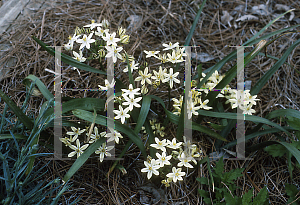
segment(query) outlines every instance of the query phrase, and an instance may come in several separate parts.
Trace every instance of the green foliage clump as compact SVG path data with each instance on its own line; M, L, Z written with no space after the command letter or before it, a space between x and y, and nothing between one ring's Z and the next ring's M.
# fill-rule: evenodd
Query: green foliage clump
M237 188L241 189L235 185L234 181L239 177L243 176L242 173L244 170L244 168L235 169L228 172L223 173L224 169L223 157L221 157L219 161L218 161L213 169L214 171L211 176L212 176L213 180L209 180L208 178L204 177L195 179L202 184L206 186L204 190L198 189L200 196L204 198L203 200L205 204L209 205L213 204L220 205L224 204L237 205L264 205L269 204L268 199L268 192L265 186L252 201L253 193L253 189L252 189L240 197L236 196L234 192ZM206 190L210 190L211 187L213 187L213 191L210 195Z

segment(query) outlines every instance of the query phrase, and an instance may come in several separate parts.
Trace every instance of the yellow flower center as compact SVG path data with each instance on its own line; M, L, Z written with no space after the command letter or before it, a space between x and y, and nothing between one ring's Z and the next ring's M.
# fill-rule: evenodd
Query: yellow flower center
M174 173L176 174L174 175L178 177L180 175L178 173Z
M149 170L152 170L152 167L149 167Z
M162 157L163 162L165 159L165 157Z

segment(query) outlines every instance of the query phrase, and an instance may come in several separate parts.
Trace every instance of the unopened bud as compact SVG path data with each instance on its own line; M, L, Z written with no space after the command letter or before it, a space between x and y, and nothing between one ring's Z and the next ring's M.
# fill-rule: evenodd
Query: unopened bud
M130 43L129 42L129 37L130 39L129 35L122 35L121 38L121 43L126 44Z

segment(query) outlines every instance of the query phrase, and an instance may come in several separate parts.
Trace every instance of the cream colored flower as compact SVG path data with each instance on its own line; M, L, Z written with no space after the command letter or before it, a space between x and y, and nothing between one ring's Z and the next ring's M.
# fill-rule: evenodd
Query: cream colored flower
M160 165L158 165L155 159L151 159L151 162L149 163L146 161L144 161L144 166L145 164L146 168L141 169L141 172L147 172L147 177L149 180L152 176L152 174L159 175L159 172L156 170L160 168Z
M175 139L174 137L172 141L168 140L167 141L168 145L166 146L172 149L176 149L180 148L180 147L182 143L182 142L177 143L176 141L176 137Z
M90 33L88 37L86 34L84 34L82 39L80 39L76 40L77 43L81 43L81 45L79 49L81 50L82 49L85 47L88 49L90 49L90 44L96 42L94 41L96 40L92 39L91 38L93 34L94 33Z
M102 26L102 24L100 23L95 23L95 20L91 20L91 24L83 26L84 27L90 27L91 31L92 30L97 26Z
M158 149L163 150L161 151L166 152L166 148L165 147L167 144L166 139L161 140L161 142L156 136L155 139L156 144L151 144L150 146L155 148Z
M100 154L100 162L102 162L105 156L109 156L110 158L111 154L107 151L113 150L111 149L114 149L114 146L108 146L107 148L106 143L103 143L95 152L95 154Z
M163 83L168 82L169 82L170 86L170 88L173 88L173 82L178 83L179 83L181 82L177 79L176 78L179 74L179 72L177 72L173 74L173 68L170 68L170 73L168 74L164 74L166 78L162 81Z
M140 77L139 75L135 80L136 81L141 81L142 86L143 85L145 84L145 80L148 84L152 84L150 79L149 79L152 75L153 74L148 74L148 67L146 67L143 74L142 70L141 72L140 70L139 73Z
M178 181L176 180L180 180L180 181L184 179L181 177L185 175L185 172L181 172L181 168L176 169L176 167L173 167L172 169L172 173L170 173L166 175L167 177L172 178L175 183Z
M159 167L164 167L164 165L170 165L170 164L169 160L173 157L172 156L168 156L167 157L166 152L164 152L160 155L159 153L156 153L156 155L158 159L155 161L161 166Z
M119 110L114 110L113 112L118 115L114 117L116 118L114 119L120 119L121 117L121 123L124 124L125 120L125 119L130 117L130 115L126 113L130 110L129 109L128 107L123 110L122 106L120 104L119 106Z
M76 141L76 145L78 146L70 145L69 147L74 150L74 151L68 154L68 157L72 157L76 154L77 154L77 158L83 153L83 149L84 151L89 145L90 144L86 144L81 147L80 148L80 143L78 138Z
M161 51L148 51L144 50L144 51L147 55L146 58L152 57L152 56L157 58L156 54L157 54Z
M70 135L70 141L70 142L74 142L78 137L79 135L83 133L86 129L80 130L80 128L76 129L75 127L71 127L71 130L72 128L73 132L68 132L65 134ZM74 135L73 139L71 136Z

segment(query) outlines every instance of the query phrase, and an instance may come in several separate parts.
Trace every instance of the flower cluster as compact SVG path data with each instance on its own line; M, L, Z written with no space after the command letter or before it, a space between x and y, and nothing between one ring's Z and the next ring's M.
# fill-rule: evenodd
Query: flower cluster
M151 144L150 146L158 150L162 151L162 153L157 152L156 155L157 159L153 159L149 156L147 161L144 161L145 168L141 169L141 172L147 172L147 177L149 180L152 176L152 174L159 175L159 169L165 167L165 165L172 165L169 167L171 172L165 175L166 179L162 180L162 182L165 186L169 186L169 182L175 182L182 180L186 173L182 171L182 167L189 168L193 168L193 166L190 162L197 164L195 158L199 158L202 151L199 151L196 145L191 143L191 142L187 140L185 136L183 136L184 142L177 142L176 138L173 138L172 141L165 139L160 140L156 136L155 140L156 144ZM174 150L168 154L167 148ZM179 159L179 162L177 163L177 167L175 166L176 160L174 159ZM171 162L172 158L174 162ZM182 149L185 148L185 150Z
M67 50L73 50L75 42L81 45L79 47L79 52L73 51L73 58L81 62L85 62L88 59L98 59L101 61L101 57L112 57L115 64L118 58L124 62L126 61L125 53L120 53L123 51L123 47L120 46L116 43L128 44L129 40L129 36L126 33L126 29L121 28L123 27L118 28L118 32L111 32L108 28L109 22L104 19L101 23L97 23L92 19L91 24L83 26L85 29L80 29L77 27L73 36L69 36L69 42L63 46ZM92 55L88 58L82 57L82 52L84 48L85 48L92 52ZM130 57L129 60L132 61L132 57ZM117 33L118 33L118 37L116 37Z
M187 103L188 118L191 119L193 115L198 115L197 110L201 109L209 110L213 108L208 106L209 100L207 99L202 102L201 97L203 96L202 93L208 94L208 92L214 88L224 77L224 76L219 75L218 71L215 71L208 79L207 83L202 86L204 87L200 90L196 89L196 84L194 80L191 85L192 88L189 94L190 99ZM228 84L225 88L220 91L216 98L224 97L228 99L225 104L231 103L232 110L233 109L239 106L240 109L243 110L243 114L253 115L251 114L256 112L252 109L252 105L256 105L256 101L260 99L256 99L257 95L251 96L249 89L244 91L238 91L234 89L231 89ZM183 100L183 96L180 96L179 100L175 98L171 99L174 101L173 106L174 108L173 113L180 116ZM203 72L200 81L206 76ZM244 100L242 103L242 97L244 94ZM241 92L240 95L236 95Z
M119 138L123 138L123 137L120 133L115 130L114 133L109 133L109 135L106 131L99 133L98 129L95 125L94 129L94 133L92 133L89 137L89 133L86 133L87 139L88 137L88 142L89 144L80 145L80 140L78 139L79 135L80 135L89 129L86 129L80 130L80 128L76 129L75 127L71 127L71 128L73 132L67 132L67 134L70 137L60 138L60 141L73 150L75 150L68 154L68 157L72 157L76 154L77 154L77 158L81 155L88 146L93 143L101 137L106 137L107 139L108 137L107 142L114 141L119 144ZM100 158L100 162L102 162L105 156L111 156L111 155L108 151L112 150L115 146L106 146L106 143L103 143L95 152L95 154L99 154ZM75 140L76 142L76 146L72 144Z

